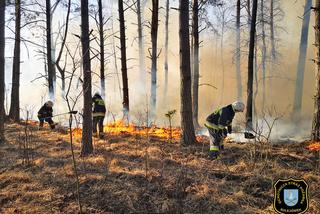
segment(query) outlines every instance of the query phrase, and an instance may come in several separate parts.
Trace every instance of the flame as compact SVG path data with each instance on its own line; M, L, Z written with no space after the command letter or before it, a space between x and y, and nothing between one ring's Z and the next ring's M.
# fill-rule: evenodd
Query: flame
M147 137L147 136L151 137L155 137L163 139L167 139L178 140L181 138L181 130L180 128L172 127L171 129L166 127L167 128L153 126L151 127L145 127L135 126L134 124L130 123L131 124L126 124L123 120L119 120L112 123L108 124L104 126L104 132L108 135L117 136L126 134L133 135L137 135ZM82 129L80 128L73 128L72 133L73 137L77 138L81 138L82 136Z
M78 127L73 129L72 130L72 136L75 138L81 138L82 136L82 129Z
M123 120L119 120L112 123L104 126L104 132L111 135L131 134L133 135L148 136L161 138L166 139L176 139L174 140L180 139L181 134L181 130L178 128L172 127L171 129L169 128L163 128L154 126L150 127L138 127L131 123L127 125L125 123Z
M309 144L311 145L307 146L307 149L311 151L320 151L320 142L316 142L318 143Z

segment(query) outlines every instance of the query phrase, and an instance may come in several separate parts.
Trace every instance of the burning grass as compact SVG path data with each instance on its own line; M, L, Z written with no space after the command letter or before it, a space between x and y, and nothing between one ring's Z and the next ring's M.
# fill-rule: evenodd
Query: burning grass
M315 142L317 143L313 143L307 146L307 149L311 151L320 151L320 142Z
M160 138L148 138L144 137L137 140L136 135L140 127L130 127L129 135L121 129L115 127L109 130L110 137L105 141L96 141L94 145L95 149L95 154L86 158L79 158L80 144L75 143L75 149L80 179L80 190L84 213L272 213L273 193L273 182L280 178L286 178L293 177L306 179L309 185L310 208L308 213L315 214L320 210L319 188L320 184L320 174L314 166L315 158L312 151L308 150L304 144L274 146L268 159L253 158L250 152L252 145L234 143L226 143L221 159L214 161L207 159L208 140L203 137L204 143L199 143L189 147L182 147L177 143L168 143ZM75 189L74 176L68 140L68 134L63 134L46 129L34 132L34 157L29 167L21 164L20 150L17 141L17 133L23 131L24 127L10 123L6 128L8 143L0 148L0 213L77 213L77 207ZM114 136L110 133L116 129ZM81 132L80 128L73 133ZM148 170L146 177L146 165Z
M112 123L108 124L104 126L104 133L110 136L125 135L129 134L130 135L134 136L135 135L143 137L152 137L169 140L170 139L175 140L179 140L181 135L181 130L178 128L163 128L155 126L147 127L136 126L134 123L126 124L123 120L119 120ZM81 138L82 133L82 129L80 128L74 128L73 131L73 136L79 138Z

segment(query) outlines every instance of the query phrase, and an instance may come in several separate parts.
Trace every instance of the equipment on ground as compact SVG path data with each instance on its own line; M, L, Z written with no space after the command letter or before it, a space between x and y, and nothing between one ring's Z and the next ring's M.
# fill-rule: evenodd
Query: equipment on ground
M256 137L253 133L249 132L244 132L244 137L247 139L255 139Z

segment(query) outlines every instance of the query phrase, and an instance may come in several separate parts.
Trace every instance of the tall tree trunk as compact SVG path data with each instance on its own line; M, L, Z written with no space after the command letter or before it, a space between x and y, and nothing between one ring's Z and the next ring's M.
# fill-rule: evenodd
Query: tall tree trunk
M156 114L157 88L157 57L158 59L157 52L157 47L158 27L158 18L159 0L152 0L153 7L152 8L152 13L151 32L151 37L152 49L151 58L152 62L151 69L151 100L150 98L151 104L151 115L153 120Z
M105 68L104 51L105 53L104 46L104 21L102 4L102 0L98 0L98 5L99 23L99 28L100 52L100 79L101 91L101 95L104 99L105 97Z
M128 82L127 67L126 60L127 62L126 55L126 45L125 26L124 14L123 5L123 0L118 0L118 4L120 29L120 39L121 59L121 69L122 73L123 93L123 107L124 117L126 117L129 111L129 95Z
M193 60L193 71L192 92L193 112L193 123L196 128L200 127L199 123L198 122L198 111L199 91L199 77L200 79L199 70L199 19L199 4L198 0L193 0L193 7L192 26L193 46L193 56L192 54Z
M192 118L192 108L191 85L191 75L190 58L189 23L189 2L185 0L180 0L179 28L180 46L180 73L181 83L180 87L181 97L181 122L182 134L181 143L185 145L190 145L196 142L196 140Z
M272 66L276 59L276 52L275 43L275 39L274 22L274 0L270 0L270 32L271 48L271 64ZM273 70L272 68L271 71Z
M142 95L145 92L146 88L146 76L147 74L145 66L145 59L144 48L143 33L142 20L143 8L141 8L141 0L137 0L137 13L138 31L138 36L139 54L139 62L140 80L141 86L140 90Z
M247 22L248 28L250 31L251 21L251 0L247 0L247 1L248 15L247 13L248 17Z
M53 53L52 48L52 34L51 30L52 26L51 21L52 23L51 14L51 2L50 0L46 0L46 42L47 48L46 46L47 52L47 57L48 77L48 82L49 96L51 100L54 100L55 88L55 67L52 54Z
M169 47L168 49L169 41L169 23L170 11L169 13L170 7L170 0L166 0L166 7L165 24L165 53L164 51L165 56L165 60L164 64L165 74L164 91L164 96L165 104L166 104L168 93L168 57Z
M251 25L250 34L249 50L248 65L248 72L247 93L247 101L246 122L246 127L248 131L252 130L253 128L253 123L252 125L253 117L253 85L254 65L254 58L255 42L256 28L257 8L257 0L253 0L252 11Z
M309 11L312 5L312 0L306 0L304 10L303 23L302 27L300 44L299 55L297 70L296 83L295 88L295 92L293 108L293 115L296 120L298 120L300 116L301 112L302 104L303 88L304 76L306 60L308 41L309 24L310 20L310 11Z
M64 34L62 40L61 47L59 51L59 52L56 62L55 60L55 65L56 65L61 77L62 85L62 97L65 98L65 72L66 62L64 66L65 67L61 67L60 63L63 52L67 38L69 26L69 19L71 8L71 0L68 0L68 6L66 19L65 24L65 29Z
M20 86L20 51L21 37L20 33L21 27L21 1L19 0L15 0L15 39L14 54L13 61L12 80L11 101L10 108L9 117L15 121L15 122L19 122L20 120L20 92L19 94Z
M262 102L262 110L263 110L265 106L266 96L266 51L267 53L266 40L265 26L264 9L264 0L261 0L261 20L262 38L262 95L263 93Z
M236 67L237 85L237 98L238 100L242 100L242 89L241 70L241 38L240 27L241 9L241 0L237 0L237 7L236 26Z
M4 143L5 141L4 131L5 113L4 103L5 95L5 1L0 1L0 144Z
M83 72L83 128L82 139L81 156L85 156L93 152L92 137L92 108L91 77L91 73L90 50L89 27L88 0L81 0L81 38L82 50Z
M225 74L224 63L224 36L225 22L224 24L225 18L223 13L222 21L223 19L222 28L220 44L220 54L221 60L222 74L221 87L220 100L220 104L222 104L223 103L224 93Z
M312 131L312 140L316 141L320 141L320 63L319 65L320 59L320 0L316 0L315 11L315 37L316 57L316 85L316 94L314 100L315 100L314 104L315 110L314 108L314 113Z

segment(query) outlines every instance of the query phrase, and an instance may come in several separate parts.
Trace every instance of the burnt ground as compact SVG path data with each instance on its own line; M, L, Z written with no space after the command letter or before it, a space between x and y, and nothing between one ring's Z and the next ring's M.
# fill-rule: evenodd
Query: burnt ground
M226 143L222 159L211 161L207 158L208 140L189 147L181 147L178 142L169 143L164 140L152 138L148 141L145 137L134 136L124 134L120 136L109 136L104 140L94 140L95 154L81 159L79 138L74 144L75 153L80 182L80 189L81 201L84 213L238 213L273 213L273 183L279 178L305 178L309 184L310 209L308 213L319 213L320 207L320 172L315 154L305 149L307 143L266 147L250 144ZM58 131L52 132L48 129L40 130L32 126L27 150L23 148L25 137L23 125L6 124L6 132L7 144L0 146L0 213L78 213L76 186L69 141L67 132Z

